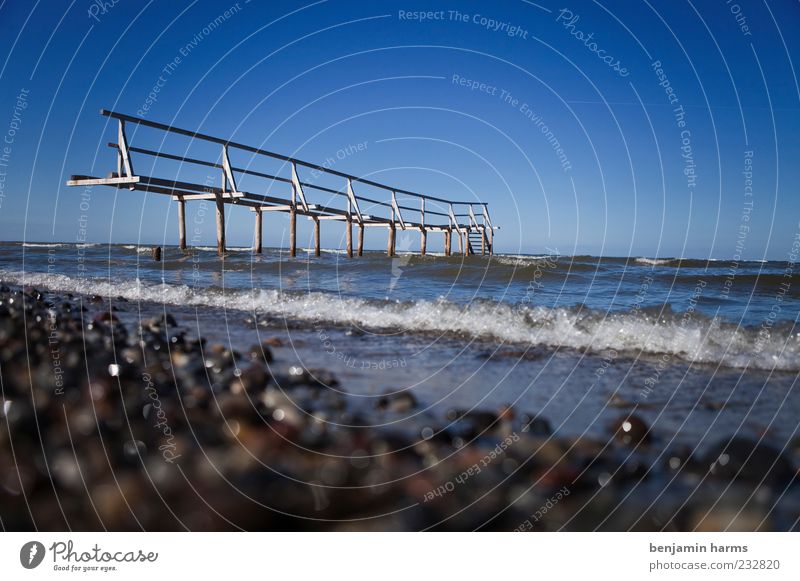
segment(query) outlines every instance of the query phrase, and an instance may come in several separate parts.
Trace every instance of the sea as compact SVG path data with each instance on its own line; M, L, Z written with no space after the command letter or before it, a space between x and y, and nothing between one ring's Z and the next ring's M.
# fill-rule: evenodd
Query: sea
M111 302L122 320L133 324L167 311L184 327L208 340L241 349L270 338L275 345L276 364L326 370L338 378L343 389L357 404L368 406L381 394L411 391L420 403L417 414L444 414L453 409L499 409L506 405L547 420L558 435L602 437L620 416L634 413L646 421L663 444L682 443L698 449L731 435L746 435L786 447L797 437L800 399L795 388L800 370L800 277L790 261L731 261L684 258L570 256L549 250L530 255L450 256L434 253L420 256L400 239L397 257L371 251L349 259L343 251L324 249L320 258L304 248L292 259L285 249L265 248L261 255L248 248L230 248L222 259L212 247L197 247L185 252L166 245L161 262L153 261L151 246L130 244L0 243L0 283L85 298L97 295Z

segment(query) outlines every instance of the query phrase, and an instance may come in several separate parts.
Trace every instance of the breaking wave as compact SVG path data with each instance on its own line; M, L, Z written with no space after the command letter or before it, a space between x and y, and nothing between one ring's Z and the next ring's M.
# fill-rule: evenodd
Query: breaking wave
M611 349L621 352L659 354L682 360L727 366L800 371L800 335L790 323L777 324L769 329L739 326L695 313L656 312L649 310L610 313L584 308L526 306L483 300L461 305L443 300L391 301L339 296L322 292L289 292L270 289L244 290L225 290L219 287L195 288L186 285L145 283L137 279L119 280L82 279L59 274L27 273L0 270L0 279L7 283L31 285L54 291L115 297L121 296L129 300L178 305L235 309L311 323L320 322L413 332L432 332L460 336L466 339L494 340L529 345L559 346L601 352Z

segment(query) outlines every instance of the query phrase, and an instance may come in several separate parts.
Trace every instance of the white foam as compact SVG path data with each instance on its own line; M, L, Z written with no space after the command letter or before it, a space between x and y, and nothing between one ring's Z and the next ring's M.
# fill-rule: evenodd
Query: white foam
M554 262L561 258L557 255L553 254L551 255L494 255L490 257L491 261L501 264L513 266L527 266L535 264L542 261L547 261Z
M189 306L204 306L260 312L302 321L326 321L336 324L356 324L366 327L460 334L472 337L535 345L563 346L580 349L629 351L662 354L686 360L736 367L791 370L800 370L800 332L787 337L776 330L759 338L755 330L741 328L700 317L688 318L676 315L659 319L644 313L621 313L604 316L600 313L561 308L517 306L505 303L477 302L465 306L445 301L385 302L314 292L293 294L276 290L228 291L192 288L184 285L151 284L139 281L80 279L58 274L12 272L0 270L0 279L7 283L43 287L55 291L123 297L130 300Z
M640 257L635 259L635 263L646 264L656 266L668 265L681 259L662 259L654 258Z

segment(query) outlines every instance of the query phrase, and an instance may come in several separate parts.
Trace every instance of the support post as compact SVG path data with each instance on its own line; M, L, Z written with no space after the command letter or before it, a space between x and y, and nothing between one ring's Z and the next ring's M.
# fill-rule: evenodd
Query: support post
M255 212L255 245L254 249L255 253L260 254L262 253L262 212L258 207Z
M363 223L358 223L359 232L358 230L358 237L357 254L360 258L363 254L364 231L365 227Z
M352 233L352 216L348 213L345 221L346 225L346 250L348 258L352 258L353 254Z
M315 252L315 256L319 257L321 252L320 245L320 222L319 218L315 216L313 219L314 223L314 232Z
M420 198L420 216L421 218L420 225L421 223L420 230L421 237L420 242L420 252L421 256L425 256L426 252L426 246L427 232L425 226L425 198Z
M353 254L352 233L352 212L353 202L352 197L348 198L345 225L346 223L346 250L348 258L352 258ZM351 194L352 190L350 185L350 181L348 178L348 193Z
M469 230L465 229L463 234L464 238L464 256L469 256L470 254L470 249Z
M390 257L394 257L395 253L395 245L396 227L393 221L388 227L388 242L387 255Z
M296 211L296 205L294 202L291 204L290 215L290 231L289 235L290 239L290 257L296 257L296 220L297 216Z
M481 233L481 254L482 256L486 254L486 233L484 228Z
M452 229L448 229L444 231L445 241L445 256L451 256L451 245Z
M181 251L185 251L187 249L186 236L185 211L185 200L178 200L178 215L179 237L179 247Z
M461 230L457 228L455 231L458 236L459 251L460 253L464 253L464 247L462 235Z
M217 196L216 201L216 215L217 237L218 254L221 256L225 254L225 217L224 202L222 196Z
M494 228L490 229L489 252L491 256L492 254L493 256L493 239L494 235L493 233L493 229Z

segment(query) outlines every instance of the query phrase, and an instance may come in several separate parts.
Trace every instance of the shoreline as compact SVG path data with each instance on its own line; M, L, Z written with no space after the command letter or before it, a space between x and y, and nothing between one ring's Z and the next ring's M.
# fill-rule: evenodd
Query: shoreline
M6 530L62 530L67 526L84 530L238 530L473 530L720 530L724 528L778 530L797 528L800 505L796 476L799 444L782 448L744 435L712 442L701 451L672 444L642 421L643 409L616 408L603 437L553 435L554 419L525 407L435 407L435 391L423 389L386 390L376 385L392 382L405 368L389 368L378 382L372 371L296 364L318 347L287 342L278 326L265 327L265 336L250 349L236 346L247 338L246 322L218 327L218 336L197 335L204 320L187 321L185 312L159 305L0 287L0 369L3 381L3 420L9 429L0 431L0 450L9 474L0 493L0 509ZM375 341L337 328L336 339L348 350L370 349ZM53 346L57 349L61 387L53 371Z

